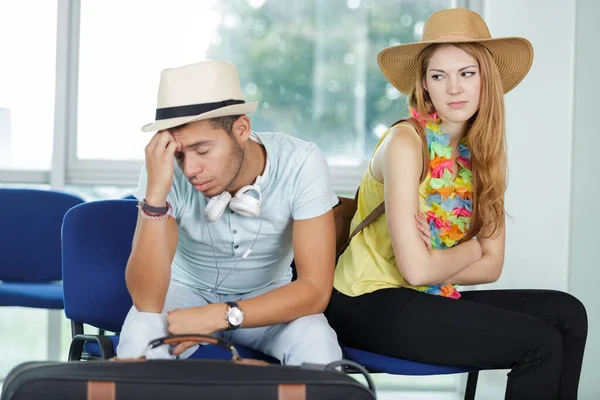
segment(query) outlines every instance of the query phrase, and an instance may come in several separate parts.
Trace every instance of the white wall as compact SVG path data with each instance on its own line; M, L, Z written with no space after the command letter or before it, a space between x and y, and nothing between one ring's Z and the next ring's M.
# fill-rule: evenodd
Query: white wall
M583 301L588 312L589 332L580 387L580 399L600 399L600 386L597 382L600 368L600 302L598 291L600 280L600 247L598 231L600 224L600 214L596 211L592 211L600 198L600 129L598 123L598 94L600 94L600 80L598 75L600 62L600 28L596 25L600 17L600 3L596 0L578 0L577 5L575 39L575 57L573 149L570 252L569 291Z
M10 158L11 128L11 110L7 108L0 108L0 167L4 165L10 165Z
M530 73L518 87L506 95L507 135L509 163L509 178L506 196L506 209L512 219L508 219L507 230L506 260L502 278L494 285L503 288L546 288L567 290L569 247L569 224L571 165L574 55L575 0L487 0L484 4L484 15L493 36L521 36L529 39L534 47L535 57Z
M594 147L600 149L600 131L596 122L598 95L600 89L597 68L600 63L600 28L593 26L600 17L600 2L592 0L484 0L483 14L493 36L524 36L534 45L535 59L531 71L522 84L506 96L507 132L510 171L506 201L507 212L512 216L507 225L506 261L502 277L497 283L479 288L545 288L569 291L582 300L588 311L590 330L579 395L582 400L600 399L600 386L595 382L600 363L600 313L598 300L600 246L596 241L600 217L599 212L587 211L595 207L595 194L600 194L598 165L593 164L600 155L594 153ZM507 371L482 372L477 399L503 399Z

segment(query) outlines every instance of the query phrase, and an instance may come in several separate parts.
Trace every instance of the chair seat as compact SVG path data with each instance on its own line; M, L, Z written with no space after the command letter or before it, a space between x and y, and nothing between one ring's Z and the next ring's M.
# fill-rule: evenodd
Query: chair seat
M49 309L63 309L63 288L62 283L31 283L21 282L17 283L11 282L2 282L0 285L0 306L14 306Z
M358 363L371 371L399 375L435 375L465 373L480 370L476 368L449 366L433 365L420 363L387 356L347 347L344 347L346 358Z
M223 348L213 345L206 345L201 347L189 358L194 359L202 359L227 360L231 359L231 353ZM253 349L240 345L234 345L242 358L255 359L266 361L273 364L279 364L278 360ZM84 352L100 357L100 350L98 344L94 342L86 342L84 345ZM113 343L113 348L115 352L119 341L119 336L111 335L113 336L107 336Z

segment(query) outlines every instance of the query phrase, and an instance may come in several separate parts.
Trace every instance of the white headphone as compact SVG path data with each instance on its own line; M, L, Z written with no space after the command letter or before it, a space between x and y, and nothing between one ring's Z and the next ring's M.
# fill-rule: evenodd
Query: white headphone
M205 209L205 215L208 220L214 222L221 218L228 204L230 209L236 213L246 217L259 217L261 213L261 205L262 195L260 186L260 182L267 176L269 169L269 161L267 157L265 168L262 174L258 176L252 185L247 185L238 190L233 198L227 190L219 195L210 199ZM256 198L247 192L255 192L258 197Z

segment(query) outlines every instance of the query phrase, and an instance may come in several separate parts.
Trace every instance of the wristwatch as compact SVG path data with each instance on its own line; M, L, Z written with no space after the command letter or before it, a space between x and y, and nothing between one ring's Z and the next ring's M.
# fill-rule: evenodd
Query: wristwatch
M227 330L234 330L240 327L243 321L244 317L244 313L235 302L226 302L228 309L225 314L225 319L228 324Z

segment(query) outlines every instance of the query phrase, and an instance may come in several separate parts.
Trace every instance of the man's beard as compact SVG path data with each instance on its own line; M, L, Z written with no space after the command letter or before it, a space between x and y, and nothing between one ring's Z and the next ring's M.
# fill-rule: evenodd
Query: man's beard
M226 186L220 189L218 193L212 194L207 193L206 195L209 197L214 197L219 195L224 192L229 190L233 185L238 177L241 171L245 157L245 153L242 147L236 141L232 139L234 144L232 153L229 159L228 165L231 166L226 169L225 173L228 174L235 169L234 175Z

